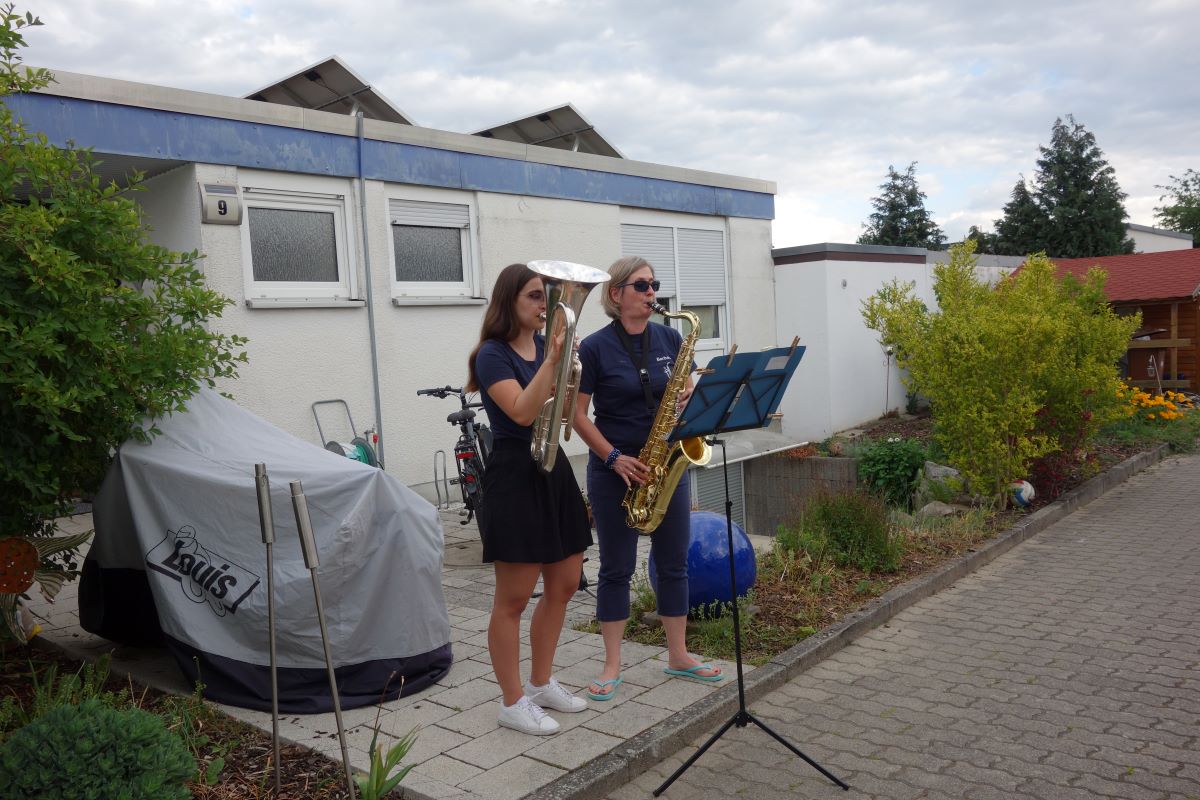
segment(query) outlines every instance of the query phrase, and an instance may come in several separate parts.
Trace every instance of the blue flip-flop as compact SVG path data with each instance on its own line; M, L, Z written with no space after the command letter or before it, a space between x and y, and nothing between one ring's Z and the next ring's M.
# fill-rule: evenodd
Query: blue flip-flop
M620 676L613 679L594 682L594 684L602 689L612 685L612 689L606 693L594 693L589 689L586 693L589 698L596 701L607 701L612 699L623 680Z
M670 668L664 668L664 673L675 677L679 677L708 682L712 682L722 680L724 676L723 672L712 675L700 675L696 673L701 670L712 670L713 668L711 664L704 663L682 670Z

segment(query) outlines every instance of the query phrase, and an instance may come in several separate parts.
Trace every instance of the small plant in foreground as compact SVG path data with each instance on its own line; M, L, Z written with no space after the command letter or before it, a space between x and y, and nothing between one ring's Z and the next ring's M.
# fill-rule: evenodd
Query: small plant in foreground
M413 729L384 752L378 745L379 730L379 720L390 683L397 673L393 672L386 682L377 706L377 710L371 743L369 748L370 766L369 773L365 776L355 775L354 779L363 800L379 800L384 797L401 782L413 768L415 764L404 765L394 776L392 773L411 749L417 739L417 728ZM401 694L405 679L402 675L400 679Z
M855 566L869 573L873 571L890 572L898 568L901 555L900 543L891 535L886 505L880 497L858 492L816 494L805 503L796 534L777 538L777 543L786 547L792 542L806 551L815 562L814 575L819 574L819 567L827 553L838 566Z
M0 746L0 800L14 800L37 797L70 798L74 797L119 798L130 800L186 800L191 794L184 784L195 772L195 763L180 740L153 714L134 708L115 710L92 698L77 705L59 706L16 732Z
M926 459L925 448L916 440L890 437L872 444L858 457L858 476L871 489L882 494L889 504L907 510L911 508L913 491L921 469Z

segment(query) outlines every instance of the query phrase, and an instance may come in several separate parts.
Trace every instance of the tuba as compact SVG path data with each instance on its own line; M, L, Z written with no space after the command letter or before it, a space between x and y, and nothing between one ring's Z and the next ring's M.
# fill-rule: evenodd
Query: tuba
M712 448L701 436L684 439L672 443L668 439L677 422L679 414L678 397L686 385L700 332L699 318L694 314L686 311L672 312L655 302L651 307L665 317L686 319L691 326L674 361L674 367L657 410L649 435L638 457L649 469L648 481L640 486L635 484L629 488L622 502L628 527L651 534L662 521L679 482L690 464L705 465L711 460Z
M574 407L582 366L573 347L578 315L590 291L596 286L609 280L608 273L591 267L568 262L548 260L528 261L528 267L542 277L547 305L545 334L548 348L553 337L559 328L565 329L564 348L551 396L543 405L534 423L530 454L544 473L551 473L556 460L560 431L564 440L570 439Z

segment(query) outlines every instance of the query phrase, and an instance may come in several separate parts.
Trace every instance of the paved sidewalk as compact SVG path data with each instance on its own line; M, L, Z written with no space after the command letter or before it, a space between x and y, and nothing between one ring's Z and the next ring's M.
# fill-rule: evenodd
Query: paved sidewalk
M623 648L623 684L613 701L591 702L584 713L552 714L563 726L562 733L549 737L534 737L499 727L496 721L500 691L494 678L486 648L486 630L492 602L494 576L491 566L480 564L482 550L475 524L462 525L458 511L441 511L445 543L443 586L451 624L454 664L441 682L415 695L384 704L379 723L385 745L419 726L418 741L403 763L417 765L402 783L408 796L438 800L445 798L520 798L550 784L720 689L729 680L711 683L672 678L664 674L666 649L627 642ZM186 694L190 691L172 658L163 649L120 647L78 627L77 583L69 583L53 606L40 601L31 606L44 628L41 639L90 660L111 651L113 672L166 691ZM601 636L574 631L573 624L594 619L595 600L581 591L568 607L568 617L555 657L555 676L570 690L582 689L598 676L604 663ZM340 763L341 754L334 714L281 716L280 733L286 740L323 752ZM366 772L377 709L376 705L343 712L352 766ZM271 733L271 714L222 705L224 712ZM522 675L529 674L528 621L534 606L531 602L522 625ZM594 545L583 568L590 584L595 583L599 566L598 550ZM63 522L63 532L92 529L90 513ZM640 564L648 558L650 538L641 538ZM726 673L733 675L733 663L716 660Z
M750 705L751 713L851 786L845 793L754 726L732 728L665 792L664 798L839 798L968 800L1200 800L1200 492L1200 456L1172 458L1137 475L950 587L913 605ZM644 799L717 729L715 725L685 748L609 794L610 800Z

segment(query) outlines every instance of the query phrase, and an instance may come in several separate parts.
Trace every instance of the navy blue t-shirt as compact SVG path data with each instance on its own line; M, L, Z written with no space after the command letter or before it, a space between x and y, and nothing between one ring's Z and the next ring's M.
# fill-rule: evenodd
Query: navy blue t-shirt
M515 379L523 390L534 377L545 358L545 341L543 336L535 334L536 359L532 361L525 360L512 349L508 343L492 339L485 341L477 354L475 368L483 402L495 440L512 439L528 443L532 442L532 426L521 426L504 413L488 393L488 388L499 381Z
M624 453L636 457L647 439L659 404L674 367L675 358L682 343L682 335L672 327L649 322L650 344L646 365L649 373L653 408L647 407L638 372L642 353L641 334L629 337L638 363L632 361L615 327L619 322L605 327L583 339L578 350L582 366L579 392L590 395L595 424L609 442Z

